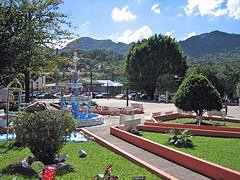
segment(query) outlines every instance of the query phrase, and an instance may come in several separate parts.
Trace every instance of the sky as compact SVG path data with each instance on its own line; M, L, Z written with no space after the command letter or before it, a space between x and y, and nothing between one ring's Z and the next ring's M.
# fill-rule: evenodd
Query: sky
M240 34L240 0L65 0L64 3L60 7L60 11L69 15L68 20L72 22L73 25L78 27L75 29L68 29L72 32L76 33L80 37L90 37L96 39L110 39L115 42L123 42L127 44L143 39L148 38L153 35L156 34L168 35L174 37L177 41L184 40L192 36L217 30L230 33Z

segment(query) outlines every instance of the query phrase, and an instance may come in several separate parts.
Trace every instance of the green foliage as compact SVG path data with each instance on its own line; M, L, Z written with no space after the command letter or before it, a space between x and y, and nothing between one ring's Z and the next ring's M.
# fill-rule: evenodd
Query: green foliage
M140 175L145 176L150 180L155 180L160 178L157 176L146 170L146 169L135 164L123 157L109 150L95 142L91 141L88 141L83 143L69 142L66 143L61 152L62 153L67 152L69 156L65 163L69 165L67 169L59 169L56 176L56 179L60 180L68 180L72 179L83 180L88 180L92 179L96 174L103 173L107 164L111 163L113 167L113 174L118 176L122 179L132 179L132 176ZM0 142L0 153L5 152L1 154L0 169L0 177L5 180L9 180L15 178L19 180L28 180L37 179L37 174L30 173L28 172L27 174L19 170L21 168L16 168L15 162L17 162L21 159L30 155L31 154L28 148L20 149L13 148L9 148L9 142ZM88 155L86 158L82 159L79 158L79 149L86 151Z
M66 47L62 49L63 53L65 53L75 49L79 49L87 51L93 51L91 52L102 50L111 51L123 54L127 54L126 53L131 46L131 43L130 45L122 43L119 42L119 43L112 42L111 40L100 40L94 39L87 37L81 37L69 43Z
M174 146L169 144L170 143L166 140L169 136L170 135L165 133L147 132L143 132L143 137L147 139L151 140L157 143L162 144L186 153L205 160L218 164L225 167L239 171L240 171L240 167L239 144L239 138L227 138L200 136L194 136L194 148L178 148Z
M190 38L185 41L181 41L179 42L184 52L190 56L199 56L207 54L221 53L230 51L239 48L240 42L240 35L238 34L229 34L224 32L216 31L211 31L213 32L201 34Z
M198 116L202 117L204 111L216 110L220 110L222 107L222 103L220 95L216 89L207 78L201 75L191 75L184 80L177 91L174 96L174 102L175 106L185 111L194 111Z
M188 130L180 131L182 130L176 129L175 128L170 131L169 143L177 147L192 148L194 147L194 145L192 141L190 139L192 136L191 132Z
M179 75L183 76L187 68L186 61L186 57L182 53L177 42L169 36L159 35L155 35L147 39L145 39L134 44L127 54L126 65L126 73L130 88L141 91L143 90L146 91L149 96L153 99L155 90L157 86L156 85L160 75L166 74Z
M7 64L7 68L1 68L0 83L5 84L9 84L6 80L9 75L22 75L25 83L26 99L27 103L29 101L30 89L29 85L30 83L31 74L35 72L39 73L43 71L44 66L47 66L46 60L51 54L46 46L54 43L62 38L65 38L70 34L62 28L60 24L65 24L70 26L70 23L66 22L66 15L58 11L59 5L64 2L61 0L45 0L39 1L21 0L17 1L7 0L0 4L1 11L0 20L0 33L0 39L5 41L0 41L0 50L2 46L4 51L0 51L0 64Z
M186 77L191 76L189 75L199 74L205 76L215 87L218 91L220 93L221 97L224 97L226 95L231 99L233 94L236 92L236 86L237 84L240 80L240 72L238 68L230 66L227 64L220 64L222 65L206 66L195 66L191 67L187 70Z
M52 164L56 156L64 145L64 136L68 136L71 132L75 130L75 122L69 114L58 111L39 111L41 112L30 113L22 112L14 121L14 128L16 132L17 137L17 141L30 149L32 153L37 159L45 164Z

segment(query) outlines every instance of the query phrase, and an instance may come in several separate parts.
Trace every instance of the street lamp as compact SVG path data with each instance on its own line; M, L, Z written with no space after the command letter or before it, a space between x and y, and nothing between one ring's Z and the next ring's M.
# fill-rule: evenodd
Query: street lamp
M129 106L129 88L130 87L126 86L126 106Z

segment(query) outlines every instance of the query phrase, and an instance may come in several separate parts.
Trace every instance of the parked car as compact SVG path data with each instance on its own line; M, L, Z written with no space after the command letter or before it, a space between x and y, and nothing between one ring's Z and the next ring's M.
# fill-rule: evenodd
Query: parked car
M98 94L94 97L98 99L105 98L110 98L111 96L111 94L110 93L106 94L108 93L102 93Z
M140 97L141 100L148 100L148 95L146 94L141 94Z
M125 99L126 98L126 94L119 94L114 97L117 99Z
M57 99L55 98L57 97L52 94L48 93L44 93L44 94L37 95L36 98L39 99Z
M158 101L161 102L166 102L166 96L165 95L161 95L158 97Z

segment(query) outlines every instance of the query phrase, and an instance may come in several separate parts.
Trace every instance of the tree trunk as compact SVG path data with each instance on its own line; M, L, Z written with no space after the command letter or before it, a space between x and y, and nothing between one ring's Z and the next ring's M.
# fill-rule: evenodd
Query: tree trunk
M24 73L24 77L25 91L25 102L28 103L30 102L30 73L27 69Z
M154 95L156 87L157 86L151 85L153 86L149 86L146 88L147 94L150 98L150 100L154 100Z
M198 125L201 125L201 122L203 118L203 111L201 110L197 111L196 112L196 120Z

